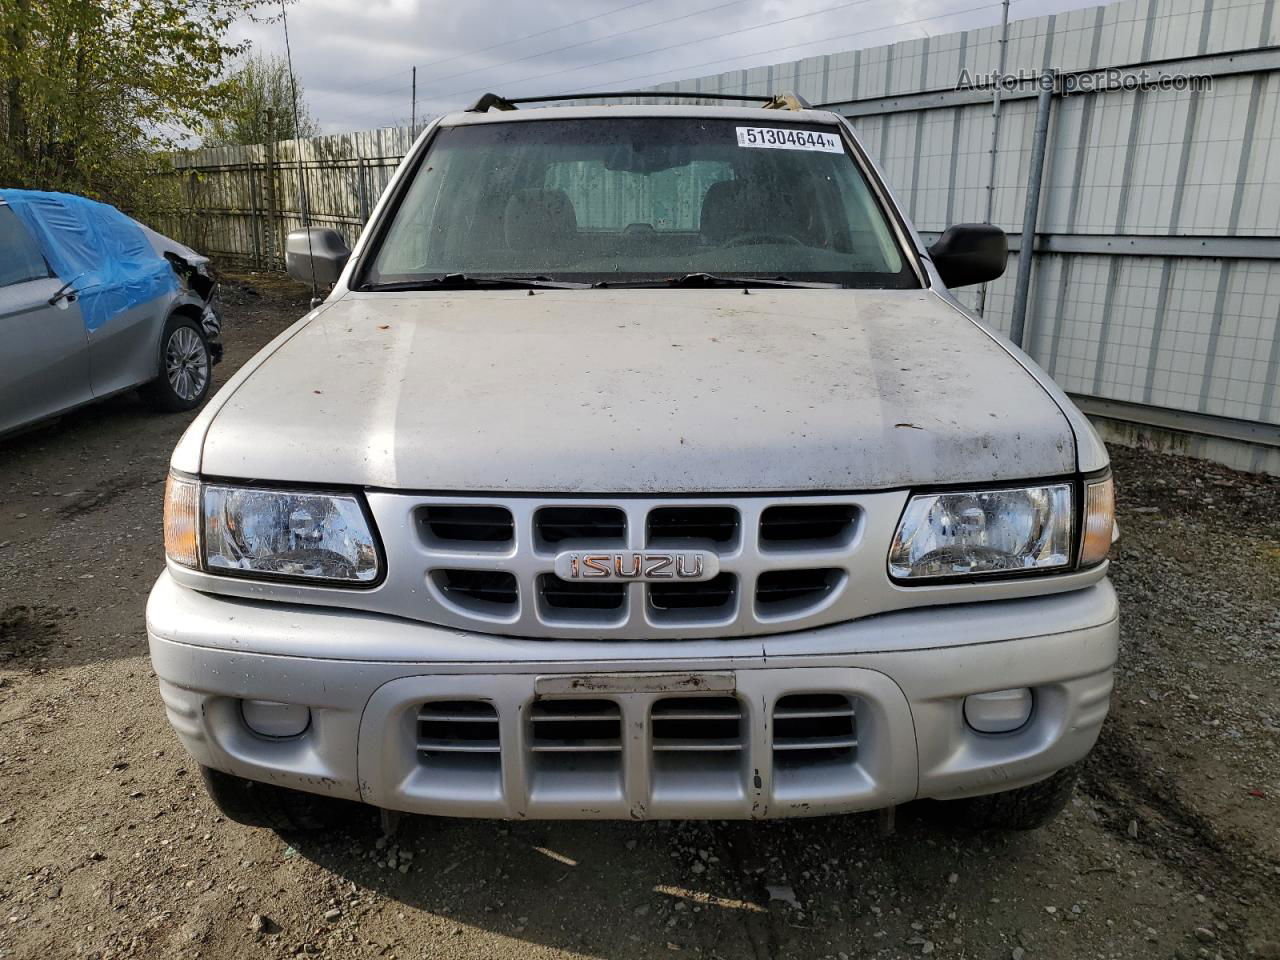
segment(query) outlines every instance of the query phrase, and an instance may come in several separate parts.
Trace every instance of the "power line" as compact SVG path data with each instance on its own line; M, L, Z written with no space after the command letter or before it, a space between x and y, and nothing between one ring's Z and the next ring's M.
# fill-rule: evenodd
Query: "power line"
M450 74L427 78L431 82L436 82L490 69L498 69L505 66L601 42L659 26L665 26L730 7L743 5L748 0L728 0L726 2L676 17L655 21L643 26L635 27L598 37L591 38L563 46L490 65L472 68Z
M410 67L403 67L358 83L343 83L343 89L357 89L375 84L407 71Z
M713 37L702 37L648 50L531 76L505 81L503 83L519 83L551 77L644 56L660 53L694 44L720 39L760 29L777 26L846 8L871 2L871 0L847 0L845 2L806 13L717 34ZM456 96L482 91L487 88L483 86L464 90L454 91L433 98L433 102Z
M913 20L896 22L865 30L825 37L817 40L787 45L766 50L726 57L683 66L674 71L670 69L603 82L602 86L609 86L626 83L674 72L680 72L751 57L768 56L772 54L825 42L844 39L879 32L897 27L910 26L945 18L962 15L1003 6L1001 0L961 10L951 11ZM564 92L565 99L571 98L573 94L569 91ZM708 92L709 97L714 95Z
M675 69L669 69L602 82L600 86L606 87L636 81L674 72L681 73L690 70L753 57L765 57L782 52L837 40L843 40L875 33L900 27L912 26L956 16L960 16L1002 6L1002 0L995 1L960 10L944 12L927 17L917 18L913 20L888 23L877 27L835 35L827 36L817 40L802 42L715 59L692 64L687 64ZM869 2L869 0L854 0L840 6L851 6L857 3ZM444 96L453 96L485 89L483 87ZM572 91L563 91L565 99L573 97ZM678 44L664 49L670 49L688 44ZM622 57L607 62L632 58ZM439 102L440 97L429 102ZM826 10L813 12L816 13L829 12ZM726 37L731 34L721 34ZM645 54L634 54L640 56Z
M435 60L422 64L423 69L469 57L515 43L533 39L599 19L637 7L648 5L659 0L634 0L636 1L588 17L555 26L526 35ZM384 79L393 74L384 74L370 80L355 84L346 84L346 88L365 86ZM393 72L398 73L410 68L406 67Z
M516 38L460 54L428 62L424 67L428 67L472 56L515 43L536 38L551 33L586 23L640 6L645 6L658 0L636 0L636 2L629 3L598 14Z
M395 93L399 93L410 90L412 85L407 83L398 86L374 91L369 91L361 96L378 96Z

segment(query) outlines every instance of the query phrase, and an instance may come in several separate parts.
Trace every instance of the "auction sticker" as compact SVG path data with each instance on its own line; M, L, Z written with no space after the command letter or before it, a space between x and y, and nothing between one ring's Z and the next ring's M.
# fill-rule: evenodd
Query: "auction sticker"
M804 150L837 153L843 153L843 146L837 134L784 127L780 128L762 127L736 127L738 147Z

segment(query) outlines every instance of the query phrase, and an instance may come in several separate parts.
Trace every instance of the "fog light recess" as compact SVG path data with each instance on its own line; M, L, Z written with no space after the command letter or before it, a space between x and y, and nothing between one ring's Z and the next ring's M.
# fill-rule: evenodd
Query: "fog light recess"
M310 723L310 711L308 706L260 700L244 700L241 704L242 715L246 726L254 733L265 738L280 739L295 737L305 732Z
M1027 722L1031 714L1033 699L1031 689L1023 687L971 695L964 700L964 713L966 721L971 728L981 733L1003 733L1017 730Z

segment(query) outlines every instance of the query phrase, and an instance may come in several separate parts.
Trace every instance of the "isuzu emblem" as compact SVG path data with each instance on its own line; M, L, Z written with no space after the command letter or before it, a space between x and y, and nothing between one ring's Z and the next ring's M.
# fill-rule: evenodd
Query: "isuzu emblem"
M700 581L712 579L719 573L719 560L715 552L699 550L667 551L592 551L576 550L561 552L555 559L554 573L561 579L572 581L600 580L654 582L673 580L686 581Z

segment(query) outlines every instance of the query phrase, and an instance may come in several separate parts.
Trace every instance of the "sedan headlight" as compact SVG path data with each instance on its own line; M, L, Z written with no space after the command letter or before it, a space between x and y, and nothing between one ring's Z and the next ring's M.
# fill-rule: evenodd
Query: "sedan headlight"
M267 578L295 579L351 585L372 585L381 574L379 555L372 529L359 500L353 495L208 484L171 476L166 503L166 531L196 531L198 535L166 537L166 547L171 561L211 572Z
M1072 563L1072 484L1061 483L1032 487L918 495L911 498L901 520L889 554L889 572L896 579L918 579L1065 568Z

